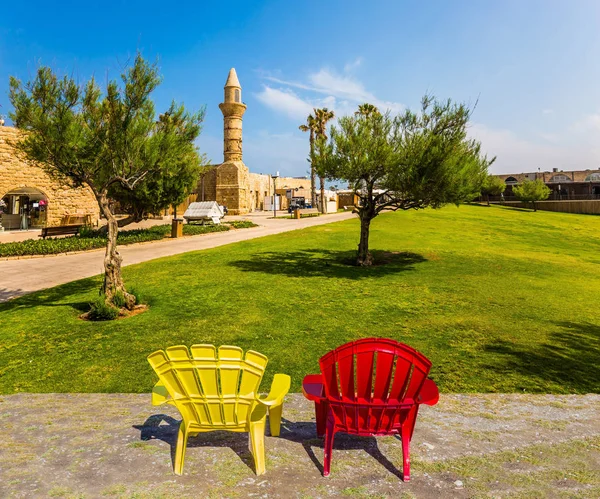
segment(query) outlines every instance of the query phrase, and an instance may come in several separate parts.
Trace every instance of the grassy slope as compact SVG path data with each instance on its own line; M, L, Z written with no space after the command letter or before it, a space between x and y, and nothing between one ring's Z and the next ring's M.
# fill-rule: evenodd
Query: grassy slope
M535 213L492 207L461 206L434 211L383 214L372 224L372 246L375 250L401 252L386 265L364 270L343 264L357 246L358 222L353 220L235 244L212 250L185 254L125 268L126 282L140 291L152 306L146 314L111 323L90 323L76 319L99 287L99 278L83 280L0 304L0 392L36 391L149 392L154 378L145 359L148 352L171 345L200 343L233 344L265 353L270 359L263 388L276 371L292 374L294 390L299 390L303 375L318 371L318 357L343 342L364 336L386 336L401 340L424 352L433 362L432 375L444 392L600 392L600 321L597 304L600 287L600 217L542 212Z

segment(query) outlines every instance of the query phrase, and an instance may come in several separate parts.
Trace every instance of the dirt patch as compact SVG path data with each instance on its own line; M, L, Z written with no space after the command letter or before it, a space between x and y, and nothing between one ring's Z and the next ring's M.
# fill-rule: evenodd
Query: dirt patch
M600 497L600 396L516 395L442 395L438 406L421 408L411 446L411 482L401 481L402 454L400 441L396 437L362 438L342 434L336 435L330 477L322 478L323 441L316 436L313 406L300 394L290 394L285 401L281 437L265 437L267 468L265 475L255 476L246 433L219 432L202 434L189 439L183 476L173 475L172 460L180 417L173 406L152 407L149 394L22 394L0 397L0 498L65 497L138 497L142 498L241 497L323 498L328 497L501 497L505 496L564 497ZM542 426L540 421L553 422ZM486 414L502 416L490 418Z

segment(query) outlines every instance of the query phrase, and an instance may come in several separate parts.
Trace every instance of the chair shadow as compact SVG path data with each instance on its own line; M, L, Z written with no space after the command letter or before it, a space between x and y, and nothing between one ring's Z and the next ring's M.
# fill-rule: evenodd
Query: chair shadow
M280 437L293 442L301 444L309 457L322 475L323 471L323 464L317 457L313 449L314 447L324 450L324 439L316 435L316 423L312 422L292 422L282 417ZM366 452L387 470L398 478L403 480L403 474L379 449L376 437L365 437L342 433L336 433L333 450L363 450ZM336 456L332 456L333 463Z
M242 462L255 473L254 461L248 446L248 434L222 431L202 433L195 437L189 437L187 447L229 447L236 453ZM280 438L300 444L321 474L323 473L323 465L314 452L313 447L323 449L323 439L316 436L316 424L312 422L293 422L282 417L281 425ZM134 428L140 431L140 440L145 441L155 439L163 441L170 445L171 462L174 467L177 437L180 421L170 416L163 414L151 415L142 425L133 425ZM337 433L334 444L334 450L364 450L387 470L398 478L403 479L402 473L379 449L375 437L362 437ZM270 435L268 421L266 436Z
M254 461L248 445L248 434L235 432L221 431L214 431L201 433L196 436L188 438L187 447L229 447L235 452L243 463L247 465L249 469L255 472ZM134 428L140 431L140 441L146 441L155 439L163 441L170 445L170 451L172 466L174 468L177 437L178 432L181 421L164 414L151 415L142 425L133 425Z

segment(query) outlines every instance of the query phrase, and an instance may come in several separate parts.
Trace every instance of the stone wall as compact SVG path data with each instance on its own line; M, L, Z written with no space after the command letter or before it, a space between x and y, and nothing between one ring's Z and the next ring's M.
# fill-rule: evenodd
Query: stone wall
M60 225L61 221L65 215L84 214L91 214L92 223L96 225L99 219L99 208L94 196L89 188L75 188L68 184L64 184L52 178L40 167L32 165L18 157L11 143L17 141L19 132L16 128L0 126L0 199L10 191L21 188L33 188L43 193L48 200L46 226Z

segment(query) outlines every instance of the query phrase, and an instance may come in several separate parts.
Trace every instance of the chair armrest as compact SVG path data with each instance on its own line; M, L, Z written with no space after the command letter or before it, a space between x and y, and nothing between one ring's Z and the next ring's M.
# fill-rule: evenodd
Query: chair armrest
M152 393L152 405L161 405L165 403L174 403L170 397L166 388L162 382L158 381L153 388Z
M425 381L417 398L417 403L421 404L434 405L438 402L439 398L439 391L437 386L435 382L428 378Z
M260 403L268 407L281 405L284 397L289 391L291 383L291 379L289 375L283 374L276 374L272 382L269 394L264 398L256 398Z
M323 380L321 374L306 375L303 381L302 390L305 397L310 400L317 402L325 398L324 393L324 385Z

